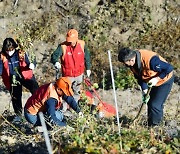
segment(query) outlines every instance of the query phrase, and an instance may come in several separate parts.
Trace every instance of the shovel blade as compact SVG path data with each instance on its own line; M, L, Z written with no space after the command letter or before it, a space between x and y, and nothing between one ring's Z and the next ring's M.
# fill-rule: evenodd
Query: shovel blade
M109 104L106 102L101 102L103 103L99 103L99 106L98 104L97 108L101 114L103 114L104 117L111 117L116 116L116 110L114 106L110 104Z

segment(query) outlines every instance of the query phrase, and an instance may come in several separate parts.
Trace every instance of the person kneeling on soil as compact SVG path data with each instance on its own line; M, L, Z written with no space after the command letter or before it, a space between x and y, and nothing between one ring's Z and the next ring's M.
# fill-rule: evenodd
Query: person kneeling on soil
M83 112L80 112L80 108L77 103L72 96L74 94L73 93L70 80L66 77L60 77L62 78L57 79L55 83L51 83L43 85L28 99L25 105L24 111L24 115L27 121L35 126L41 126L40 119L38 113L42 112L49 117L50 121L51 124L55 124L59 126L66 126L66 121L63 114L59 109L61 108L62 104L62 100L65 100L73 110L81 116Z

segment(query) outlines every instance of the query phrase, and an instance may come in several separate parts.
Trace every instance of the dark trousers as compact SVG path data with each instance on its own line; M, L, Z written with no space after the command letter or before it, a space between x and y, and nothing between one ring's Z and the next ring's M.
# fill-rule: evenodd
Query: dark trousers
M169 93L170 93L173 83L174 79L174 77L173 76L172 78L167 81L167 82L162 85L157 87L153 87L150 93L150 99L148 103L148 126L152 126L159 125L161 123L163 116L163 112L164 104L167 98Z
M19 84L11 87L10 91L12 102L13 107L14 111L17 115L21 115L22 113L22 86L23 86L28 89L31 93L32 95L38 87L39 87L37 82L34 76L29 80L25 80L21 79L19 82L21 83Z

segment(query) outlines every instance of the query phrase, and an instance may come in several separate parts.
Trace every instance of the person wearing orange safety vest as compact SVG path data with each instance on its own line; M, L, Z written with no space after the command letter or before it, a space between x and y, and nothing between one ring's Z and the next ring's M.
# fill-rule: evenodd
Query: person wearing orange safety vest
M63 78L64 77L69 77L69 78L73 84L72 87L73 87L74 95L75 100L78 101L80 97L80 87L83 79L83 75L86 68L86 73L89 78L91 73L90 66L91 68L90 57L90 53L84 41L78 39L78 34L77 30L73 29L70 29L67 33L66 41L58 45L57 49L52 53L51 57L51 61L54 65L56 69L60 70L61 69Z
M141 87L143 96L143 103L147 103L148 107L148 126L155 126L160 124L162 120L163 116L163 106L166 99L171 90L174 81L173 68L166 60L156 53L152 51L139 49L141 50L132 50L128 48L123 48L119 50L118 60L121 62L131 69L134 74L135 78L137 78L138 82ZM147 93L149 84L151 86L152 86L149 97L145 97L146 92Z
M62 102L63 100L67 102L70 107L77 113L81 116L82 116L82 112L80 112L80 108L77 103L72 96L74 94L73 93L70 80L66 77L62 77L58 79L57 79L55 83L50 83L43 85L39 88L37 90L27 101L24 108L24 115L27 121L35 126L41 126L41 125L38 113L40 112L44 113L48 118L49 116L50 122L51 124L55 124L59 126L66 126L66 120L63 114L60 110L62 106Z
M33 70L35 67L36 63L35 61L31 62L30 62L26 53L20 49L18 49L18 45L13 38L6 38L3 43L2 52L1 50L0 57L0 74L2 77L4 84L9 91L11 96L13 108L16 115L13 121L15 122L19 122L21 121L22 107L22 86L26 87L29 91L30 91L32 95L38 87L38 84L33 74Z

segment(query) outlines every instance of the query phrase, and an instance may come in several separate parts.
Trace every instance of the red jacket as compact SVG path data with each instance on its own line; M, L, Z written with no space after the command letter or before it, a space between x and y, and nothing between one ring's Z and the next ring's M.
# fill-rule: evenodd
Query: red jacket
M71 46L66 42L65 42L62 44L61 45L63 51L63 55L61 61L62 59L62 70L63 76L75 77L80 75L84 73L85 65L84 57L85 59L84 50L84 46L85 44L83 40L78 40L76 46L74 48Z
M39 112L45 112L46 110L46 105L45 103L47 99L51 97L51 98L55 98L58 102L56 106L56 109L59 109L61 107L62 103L62 97L59 97L56 91L53 83L49 83L51 84L46 84L42 86L38 89L36 91L27 101L25 107L25 108L30 114L35 115Z
M8 60L4 54L1 54L1 59L3 63L3 69L2 76L3 82L7 89L10 90L11 85L10 80L10 74L9 69ZM33 74L32 70L28 68L27 64L24 60L20 61L19 59L19 65L21 73L24 79L31 79L33 75Z

